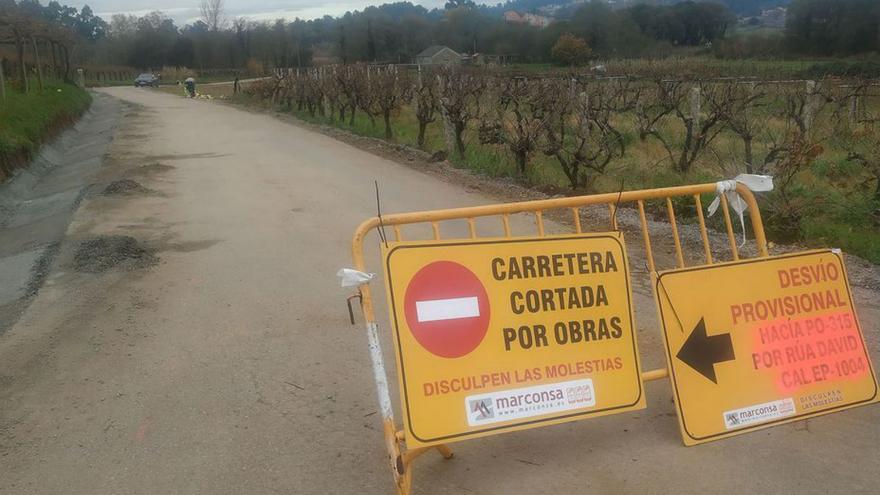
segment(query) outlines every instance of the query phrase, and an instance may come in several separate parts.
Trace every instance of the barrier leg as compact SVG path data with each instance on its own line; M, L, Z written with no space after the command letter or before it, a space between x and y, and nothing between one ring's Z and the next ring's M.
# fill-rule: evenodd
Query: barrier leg
M442 456L446 459L450 459L452 458L454 454L453 452L448 446L444 445L437 445L436 448Z
M403 474L400 478L400 482L397 490L399 495L410 495L412 486L412 471L411 466L407 466Z
M439 445L434 447L426 447L406 450L401 453L397 467L398 471L402 470L402 474L400 475L397 490L398 495L409 495L412 486L413 466L415 459L434 449L440 452L442 456L446 459L452 458L453 454L452 450L446 445Z
M410 494L411 475L405 465L401 452L401 445L397 438L392 405L388 385L387 374L385 370L384 361L378 337L378 324L373 321L367 321L367 336L379 404L383 422L383 430L389 462L397 489L398 495L406 495Z

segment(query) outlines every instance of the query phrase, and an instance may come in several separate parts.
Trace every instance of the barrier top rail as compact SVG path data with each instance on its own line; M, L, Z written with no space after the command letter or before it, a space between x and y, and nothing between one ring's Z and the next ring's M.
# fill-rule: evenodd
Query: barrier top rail
M713 264L700 194L717 193L717 183L702 184L655 189L627 191L575 197L560 198L440 210L384 215L368 219L359 226L354 235L352 247L353 261L357 270L364 270L363 242L371 230L384 226L393 228L397 240L404 240L400 226L424 223L431 223L435 240L441 240L438 222L465 219L469 221L470 238L478 238L474 219L501 215L504 226L505 237L512 237L509 222L509 215L524 213L535 213L538 234L544 237L543 213L548 210L571 209L575 233L583 233L581 218L579 209L586 206L609 205L610 229L617 230L615 210L622 203L637 203L640 215L649 264L652 273L655 269L644 207L644 201L666 199L667 211L674 239L679 267L685 267L674 209L671 198L692 196L695 203L707 264ZM759 256L768 257L767 243L762 218L752 191L742 184L737 184L736 190L747 206ZM739 259L739 252L733 231L728 202L724 195L720 195L725 224L734 260Z

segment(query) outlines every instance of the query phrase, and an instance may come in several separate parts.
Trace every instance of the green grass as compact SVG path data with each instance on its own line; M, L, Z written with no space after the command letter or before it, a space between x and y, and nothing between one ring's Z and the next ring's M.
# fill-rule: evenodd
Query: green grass
M691 50L674 53L668 57L654 58L621 58L608 60L597 58L582 66L574 69L550 64L513 64L501 67L502 71L534 77L550 74L566 74L573 70L580 74L589 73L592 66L603 65L607 76L635 75L701 78L730 77L752 77L767 80L797 78L803 77L819 70L826 64L837 61L834 59L818 59L728 58L722 58L705 54L694 55ZM835 67L855 65L859 66L856 62L838 62Z
M58 82L48 82L43 92L36 89L36 82L32 82L30 94L23 94L7 86L6 101L0 101L0 173L4 170L9 170L9 161L16 157L28 156L37 150L45 138L60 126L71 121L87 109L91 101L89 94L75 86Z
M875 263L880 263L880 235L877 231L877 227L865 226L855 226L850 224L818 221L812 219L803 226L804 234L811 240L810 244L819 247L837 247L848 253L857 254Z

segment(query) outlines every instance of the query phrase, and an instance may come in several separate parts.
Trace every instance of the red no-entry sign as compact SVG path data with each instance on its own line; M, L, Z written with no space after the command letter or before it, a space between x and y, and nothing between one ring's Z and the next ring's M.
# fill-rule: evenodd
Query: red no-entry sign
M485 287L473 272L459 263L448 261L436 261L419 270L411 280L407 288L405 298L405 314L408 325L417 341L427 350L438 357L455 358L467 355L479 346L486 334L490 318L490 307Z

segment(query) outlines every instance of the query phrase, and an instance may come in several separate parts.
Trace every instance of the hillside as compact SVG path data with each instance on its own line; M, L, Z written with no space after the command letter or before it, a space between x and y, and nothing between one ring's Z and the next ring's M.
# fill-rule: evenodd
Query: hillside
M527 11L536 11L551 14L564 15L576 9L579 4L586 4L589 0L511 0L506 3L490 7L488 9L502 11L508 10ZM754 15L759 14L762 10L790 4L790 0L719 0L736 14L742 16ZM616 6L623 7L639 3L672 4L687 0L624 0L620 1L608 1Z

